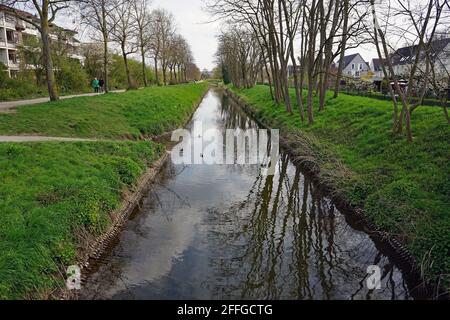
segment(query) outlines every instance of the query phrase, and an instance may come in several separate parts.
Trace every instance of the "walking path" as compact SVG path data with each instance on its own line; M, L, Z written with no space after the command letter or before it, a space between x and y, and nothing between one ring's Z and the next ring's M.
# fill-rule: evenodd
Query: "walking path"
M58 137L36 136L0 136L0 143L5 142L35 142L52 141L56 141L73 142L75 141L90 142L99 141L95 139L72 138Z
M0 102L0 112L5 111L7 111L16 108L20 106L37 104L42 103L48 102L50 101L48 97L44 97L46 98L40 98L24 100L23 100ZM61 96L60 99L68 99L78 97L84 97L95 96L103 94L104 93L88 93L86 94L73 95L65 96ZM126 90L116 90L110 92L117 93L126 92L124 91Z

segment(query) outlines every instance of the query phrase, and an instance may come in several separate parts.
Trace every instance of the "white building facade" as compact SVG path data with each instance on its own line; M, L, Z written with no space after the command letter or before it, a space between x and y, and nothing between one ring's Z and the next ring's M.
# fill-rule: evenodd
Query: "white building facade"
M0 63L6 66L6 71L10 77L15 77L20 69L20 64L19 49L24 43L24 39L27 37L40 37L40 33L35 26L16 17L14 13L10 12L8 7L0 6ZM82 64L85 58L77 53L80 44L73 36L77 33L70 30L66 30L53 25L53 28L65 31L69 36L64 40L73 48L66 54L71 58L79 60ZM16 14L25 16L29 20L39 23L39 19L35 16L29 13L17 10L16 9ZM51 40L58 40L58 37L55 33L50 35ZM31 68L31 66L26 66Z

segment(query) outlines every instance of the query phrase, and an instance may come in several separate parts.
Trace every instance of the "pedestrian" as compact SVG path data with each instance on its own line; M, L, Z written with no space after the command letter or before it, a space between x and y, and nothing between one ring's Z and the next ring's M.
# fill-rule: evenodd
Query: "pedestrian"
M98 93L99 91L99 81L96 77L92 82L92 86L94 90L95 93Z
M104 92L104 81L105 80L101 79L99 81L100 92Z

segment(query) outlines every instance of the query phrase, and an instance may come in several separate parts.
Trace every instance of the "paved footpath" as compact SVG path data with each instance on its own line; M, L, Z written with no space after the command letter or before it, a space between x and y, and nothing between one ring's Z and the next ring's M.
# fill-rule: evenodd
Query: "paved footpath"
M78 141L87 142L100 141L95 139L72 138L60 137L36 136L28 136L24 135L16 136L0 136L0 143L11 142L37 142L54 141L71 142ZM0 102L0 113L4 112L5 113L13 111L14 108L21 106L49 102L49 98L36 98L38 99L20 100L16 101ZM68 99L78 97L83 97L96 96L104 93L89 93L85 94L66 96L61 96L60 99ZM110 92L117 93L125 92L125 90L116 90Z
M32 142L53 141L57 141L70 142L79 141L86 142L90 142L99 141L94 139L72 138L58 137L36 136L0 136L0 143L5 142Z
M50 102L49 98L45 97L46 98L40 98L24 100L23 100L0 102L0 112L4 111L8 111L12 109L16 108L20 106L37 104L41 103ZM61 96L60 99L65 100L63 99L68 99L78 97L86 97L100 95L104 93L88 93L86 94L75 95L65 96ZM116 91L112 91L110 92L117 93L125 92L125 90L118 90Z

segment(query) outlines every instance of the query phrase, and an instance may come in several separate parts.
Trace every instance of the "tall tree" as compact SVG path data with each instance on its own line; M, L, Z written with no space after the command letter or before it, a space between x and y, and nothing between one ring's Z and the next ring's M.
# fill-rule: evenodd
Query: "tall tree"
M393 6L388 7L389 12L393 12L394 18L403 17L408 22L409 28L389 23L390 14L386 14L383 19L389 27L381 28L377 7L374 0L370 0L373 25L373 37L380 61L386 75L389 71L389 76L392 80L395 93L392 97L394 104L394 131L402 132L404 125L406 132L406 137L408 142L412 142L413 138L411 118L411 114L415 108L419 106L428 87L430 69L431 55L430 49L432 46L436 30L441 21L441 15L443 8L447 5L447 1L429 0L426 4L410 0L404 1L398 0L394 2ZM400 57L410 62L408 67L404 74L396 73L393 65L392 58L399 53L391 55L387 38L391 34L398 34L399 30L403 35L405 40L413 44L407 57ZM399 76L406 76L408 79L408 84L406 88L400 85ZM397 100L396 95L398 95L402 108L400 113L397 117Z
M68 8L73 1L69 0L44 0L40 1L36 0L0 0L1 4L11 7L11 13L15 15L18 18L36 27L41 36L42 51L43 61L46 73L47 86L50 100L55 101L59 99L59 95L57 89L55 77L54 68L52 57L52 53L50 35L50 27L60 12ZM20 13L15 8L31 9L33 11L37 12L39 19L37 20Z
M79 6L82 23L91 28L96 33L100 33L103 45L103 73L105 92L107 93L109 89L109 76L108 72L109 54L109 49L108 47L110 39L110 32L112 24L111 17L110 15L119 3L114 0L91 0L87 1L80 1Z
M163 9L155 9L151 15L150 32L151 36L149 44L149 49L152 56L153 57L157 83L160 81L158 69L158 65L160 65L163 77L163 85L167 84L167 70L170 52L170 46L172 38L175 32L173 21L174 21L173 15L169 12Z
M151 38L151 32L150 27L152 22L151 17L149 11L149 7L150 1L146 0L132 0L133 6L133 12L136 25L136 37L138 41L138 45L140 50L142 67L142 73L144 85L146 88L148 85L148 81L146 73L146 56L148 51Z
M138 51L138 47L134 32L132 31L136 30L136 18L131 14L132 10L132 2L117 0L120 1L110 13L111 17L111 40L119 45L124 62L125 70L127 78L128 89L134 89L135 85L132 80L128 60L130 55L135 53Z

